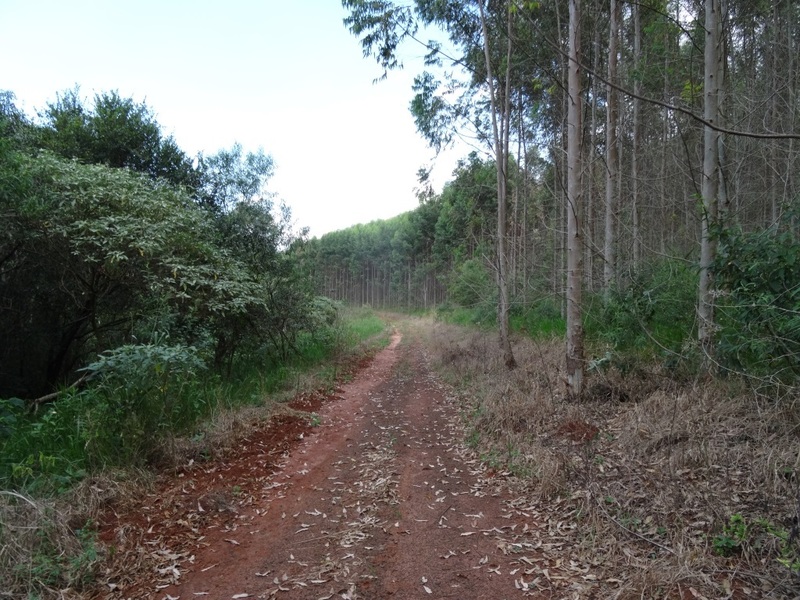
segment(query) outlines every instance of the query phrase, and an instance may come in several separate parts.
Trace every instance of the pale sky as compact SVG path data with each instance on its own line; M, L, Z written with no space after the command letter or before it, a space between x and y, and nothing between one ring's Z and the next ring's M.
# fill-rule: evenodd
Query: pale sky
M297 225L310 227L312 236L393 215L415 208L416 169L431 162L433 154L416 131L409 109L413 76L421 72L423 49L407 45L401 52L406 69L390 73L387 80L372 84L382 71L372 58L363 58L359 42L341 22L346 13L339 0L104 0L0 0L0 89L15 93L18 106L32 116L59 92L80 85L81 96L90 101L96 93L117 90L123 96L146 102L163 128L191 157L200 152L210 155L239 141L247 151L262 148L275 160L276 174L268 187L291 206ZM436 191L451 177L456 161L470 150L464 147L439 157L432 177Z

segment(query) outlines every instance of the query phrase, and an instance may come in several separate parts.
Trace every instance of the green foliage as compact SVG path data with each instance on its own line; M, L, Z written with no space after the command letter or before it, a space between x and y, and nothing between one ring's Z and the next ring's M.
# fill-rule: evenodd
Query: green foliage
M612 290L607 299L597 296L589 297L585 319L587 336L610 345L615 351L626 351L670 358L681 352L684 342L692 338L694 333L697 272L687 264L677 261L659 260L646 265L641 271L625 288Z
M341 315L341 305L324 296L318 296L311 301L306 316L308 323L307 329L298 335L296 344L298 357L304 364L315 364L334 354L339 351L344 343L344 326Z
M454 137L454 131L453 124L459 113L448 105L439 91L441 85L430 72L426 72L415 77L413 87L415 94L410 107L417 129L427 141L429 145L438 152L443 148L450 145Z
M62 582L67 582L79 590L94 579L94 568L98 560L97 535L96 529L91 523L87 523L82 527L74 532L78 543L78 550L70 556L57 555L44 548L33 557L31 568L34 578L45 585L56 585Z
M372 311L368 309L357 309L349 311L347 321L347 332L353 337L356 342L363 342L381 334L386 334L386 323Z
M22 399L16 398L4 399L0 398L0 440L11 434L16 428L20 420L24 415L25 403Z
M712 545L716 553L722 556L730 556L741 551L741 545L746 541L748 533L748 529L744 519L741 514L735 514L730 517L729 523L723 525L723 531L712 539Z
M65 489L85 475L87 469L111 464L120 465L142 464L150 457L158 442L164 435L187 430L199 417L208 413L208 399L199 381L205 366L193 348L184 346L127 345L105 353L85 369L91 376L85 390L67 392L63 398L49 405L41 415L19 415L14 428L9 428L5 436L0 437L3 459L0 463L0 476L9 478L19 485L39 487L41 491Z
M459 307L448 303L440 306L437 311L437 318L449 323L458 325L485 328L490 328L495 325L497 318L497 312L495 307L488 304L483 304L477 307L471 308Z
M207 367L195 348L182 345L169 346L165 345L147 344L143 345L124 345L104 353L94 362L84 368L93 383L89 395L96 406L87 414L89 427L86 433L86 443L90 446L97 444L100 456L111 455L116 450L123 461L132 461L153 446L156 439L166 432L179 432L185 430L199 414L203 414L202 399L196 384L199 375Z
M361 0L342 0L342 6L350 11L349 16L344 19L344 23L354 35L362 37L361 43L365 56L373 55L384 70L384 78L388 71L402 67L402 63L397 58L396 51L401 42L408 36L412 36L416 33L418 26L412 8L405 6L396 6L390 2L365 2Z
M292 250L312 274L319 292L355 306L366 304L405 310L428 309L446 300L471 306L478 302L491 302L496 295L490 271L484 265L488 262L496 233L496 173L492 163L483 161L474 152L458 166L453 183L448 183L440 196L429 196L422 192L420 205L414 210L394 218L351 227L296 246Z
M193 205L184 192L122 169L80 164L44 154L0 165L16 172L29 191L25 194L15 190L0 198L9 224L7 236L0 241L7 271L2 290L12 309L0 311L0 331L9 342L0 352L0 393L28 396L50 392L57 383L69 378L87 357L126 341L138 324L165 312L185 321L245 312L266 302L244 263L235 259L230 250L216 244L214 229L207 215Z
M168 344L164 336L148 344L128 344L103 353L82 371L89 376L83 390L70 390L35 414L25 409L24 402L14 399L0 401L3 428L0 432L0 480L4 485L44 494L63 492L94 469L110 466L146 465L159 459L165 443L174 435L188 434L203 420L223 409L262 404L268 394L293 387L298 372L314 367L367 340L386 342L385 323L370 310L350 310L342 319L339 307L325 298L314 300L314 329L303 332L298 338L298 351L283 361L268 353L248 356L248 362L238 362L231 380L225 381L210 369L199 350L183 344Z
M449 289L451 301L465 308L474 308L484 304L494 305L496 294L495 285L484 261L477 259L470 259L457 266L453 274Z
M725 557L742 554L763 559L769 558L778 562L795 574L800 574L800 549L795 539L791 539L789 531L784 527L776 525L767 519L759 518L749 521L742 515L737 513L732 515L719 533L712 538L712 546L716 554Z
M202 183L199 192L201 203L214 210L228 212L237 207L241 207L254 200L263 201L270 197L265 186L274 173L274 161L261 149L255 152L245 152L240 144L235 144L231 149L224 149L208 157L201 156L198 167Z
M311 281L295 255L284 252L296 239L287 207L275 207L266 186L273 171L272 159L261 151L246 154L239 145L202 161L200 171L181 171L185 157L171 139L164 139L150 109L114 93L98 95L88 109L75 90L62 95L42 114L43 126L29 124L13 106L13 96L2 95L0 125L8 135L0 139L0 208L5 220L0 236L0 337L0 396L44 400L32 414L23 400L0 400L0 478L29 488L44 480L49 491L67 487L89 469L106 464L146 463L166 436L186 430L220 406L263 400L263 391L286 383L291 365L318 361L336 346L336 307L313 295ZM192 197L181 174L200 177L189 182L200 198ZM246 375L241 382L223 382L235 372ZM62 387L80 379L80 387Z
M513 308L510 317L510 326L513 331L520 331L535 339L543 339L562 336L566 333L566 323L557 304L549 299L544 299L526 307Z
M773 376L785 382L796 380L800 375L800 247L791 231L768 231L745 233L740 229L733 228L720 231L718 256L713 268L718 288L723 291L717 301L719 326L718 343L718 358L729 367L757 375Z
M57 95L56 101L49 104L43 113L44 127L40 130L38 147L46 148L65 158L75 158L87 163L101 164L117 168L128 168L155 178L163 178L174 184L194 186L197 180L191 161L170 137L164 137L152 110L144 103L137 103L131 98L123 98L115 91L96 94L92 107L87 107L77 87Z

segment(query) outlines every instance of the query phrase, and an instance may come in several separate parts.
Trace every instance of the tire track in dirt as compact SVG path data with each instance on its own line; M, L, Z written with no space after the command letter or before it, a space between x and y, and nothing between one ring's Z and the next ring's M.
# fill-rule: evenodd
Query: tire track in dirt
M400 335L394 335L391 345L378 354L369 367L341 389L341 397L320 409L321 423L292 450L274 474L265 478L259 498L231 522L205 531L175 585L153 589L154 597L168 599L182 598L393 599L446 598L500 599L530 596L547 598L558 569L529 568L541 557L541 541L537 541L535 517L521 500L510 497L501 481L488 476L485 468L463 448L456 403L428 370L424 352L417 344L400 344Z

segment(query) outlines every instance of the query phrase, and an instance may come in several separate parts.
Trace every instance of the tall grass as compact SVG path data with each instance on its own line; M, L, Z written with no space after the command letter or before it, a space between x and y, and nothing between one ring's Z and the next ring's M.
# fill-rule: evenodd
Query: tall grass
M386 324L372 309L366 308L357 309L353 308L349 308L343 313L346 333L349 337L348 341L348 345L355 345L372 339L378 337L378 341L381 343L388 341L388 337L384 335L386 331Z

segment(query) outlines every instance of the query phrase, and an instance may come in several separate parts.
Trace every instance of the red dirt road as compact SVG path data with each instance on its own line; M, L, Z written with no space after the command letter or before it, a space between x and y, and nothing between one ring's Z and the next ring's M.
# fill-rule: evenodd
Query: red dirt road
M282 426L251 437L244 449L223 463L195 466L178 476L178 485L144 500L145 536L127 540L162 558L149 581L118 576L110 586L112 598L209 599L261 598L470 599L550 598L554 589L568 587L567 577L557 577L562 567L545 557L554 544L543 544L537 536L537 515L524 499L513 498L463 446L456 404L427 368L424 351L415 343L402 343L398 336L330 400L318 409L319 427L305 427L296 419L285 419ZM119 540L126 538L122 516L113 535Z

